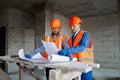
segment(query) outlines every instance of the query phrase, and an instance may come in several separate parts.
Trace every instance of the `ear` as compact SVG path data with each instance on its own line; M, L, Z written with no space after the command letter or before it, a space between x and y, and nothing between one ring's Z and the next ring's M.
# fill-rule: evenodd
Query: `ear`
M78 24L79 27L81 27L81 24Z
M78 25L81 26L81 24Z

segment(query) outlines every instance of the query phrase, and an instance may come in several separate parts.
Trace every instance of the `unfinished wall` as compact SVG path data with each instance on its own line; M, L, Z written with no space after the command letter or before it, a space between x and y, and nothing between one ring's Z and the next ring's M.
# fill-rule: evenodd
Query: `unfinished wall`
M41 38L42 39L44 39L45 33L45 14L46 16L45 9L45 3L43 3L41 4L36 7L35 20L35 45L36 47L39 46Z
M0 12L0 27L3 26L7 26L8 24L8 8L4 9L1 9Z
M9 44L8 49L8 54L17 54L18 50L22 48L23 48L25 49L26 47L25 53L32 51L34 48L34 36L35 38L34 31L34 17L31 15L20 10L12 8L9 8L9 17L8 32L8 46Z
M45 9L46 14L45 19L45 35L50 35L51 33L50 22L53 18L54 11L53 13L52 8L52 5L47 5L46 5L46 11ZM50 6L51 6L50 8L49 6Z
M120 69L120 62L119 64L120 58L120 48L119 44L120 40L119 36L120 34L120 30L118 14L111 14L109 15L104 15L92 17L87 18L83 18L84 26L83 24L82 29L84 29L90 32L93 37L94 47L95 62L100 63L101 65L101 67L108 68L116 69Z
M33 24L34 20L34 17L30 14L20 10L12 8L10 8L8 9L9 13L9 17L8 15L9 20L8 21L7 35L8 41L7 39L8 50L7 48L8 52L7 50L8 55L18 54L18 50L22 48L25 49L25 53L29 53L29 52L33 51L34 47L34 37L35 39L34 30L34 22ZM8 64L8 72L15 71L16 71L17 68L16 65L10 64Z
M8 12L9 12L8 8L4 8L6 9L1 9L0 12L0 27L4 26L5 28L6 26L6 39L5 44L6 42L5 47L6 48L5 51L6 51L5 55L9 54L7 52L8 48L7 41L8 37L7 39L8 34L7 36L8 24L8 18L9 20L8 16Z

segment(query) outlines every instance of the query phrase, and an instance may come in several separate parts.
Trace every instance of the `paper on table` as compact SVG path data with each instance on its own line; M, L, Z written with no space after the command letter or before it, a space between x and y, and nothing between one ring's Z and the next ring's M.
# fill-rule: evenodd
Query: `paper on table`
M38 53L35 55L30 59L26 58L24 54L24 50L22 49L20 49L18 53L19 57L19 58L33 62L65 62L69 61L69 57L65 56L61 56L56 54L50 54L48 58L48 60L42 56L40 55L42 54ZM73 58L73 61L77 61L77 59L75 58Z
M65 56L61 56L56 54L50 54L48 58L49 61L52 62L68 62L69 61L69 57ZM72 61L77 61L76 57L75 59L74 57Z
M42 40L40 41L43 43L43 47L44 46L46 51L50 54L57 54L57 53L59 50L56 46L54 42L46 42Z
M26 58L24 54L24 50L22 49L20 49L18 53L19 57L19 58L33 62L48 62L48 60L42 56L41 57L40 53L38 53L35 55L30 59Z
M69 61L69 57L65 56L58 55L57 53L59 50L58 48L57 50L56 44L55 46L54 42L46 42L42 40L40 41L42 42L44 47L45 47L45 49L48 53L49 57L48 55L48 59L47 59L40 55L42 54L38 53L35 55L30 59L26 58L24 54L24 50L22 49L19 50L18 54L20 58L26 60L34 62L68 62ZM73 58L73 61L77 61L77 59L75 58Z

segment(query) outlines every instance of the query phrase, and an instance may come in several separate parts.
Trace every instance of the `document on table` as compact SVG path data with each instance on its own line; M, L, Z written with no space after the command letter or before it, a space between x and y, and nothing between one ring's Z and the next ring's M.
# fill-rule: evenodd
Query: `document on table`
M26 58L24 54L24 50L23 49L19 50L18 54L21 59L23 59L34 62L68 62L69 61L69 57L65 56L58 55L58 53L56 53L60 50L58 48L57 50L56 44L55 46L54 42L46 42L42 40L41 41L42 43L45 49L45 50L48 54L48 59L44 58L40 53L38 53L35 55L30 59ZM77 59L75 58L73 58L73 61L77 61Z
M41 41L45 49L45 51L46 51L50 54L57 54L57 53L59 50L56 46L54 42L46 42L42 40Z
M30 59L26 58L24 54L24 49L20 49L18 52L18 54L19 58L33 62L48 62L48 60L42 56L40 55L42 54L38 53L35 55Z

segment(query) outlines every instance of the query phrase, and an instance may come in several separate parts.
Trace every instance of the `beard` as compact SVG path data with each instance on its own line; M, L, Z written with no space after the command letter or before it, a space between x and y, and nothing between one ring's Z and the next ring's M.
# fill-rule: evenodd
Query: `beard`
M60 33L58 32L52 32L52 35L58 35Z

